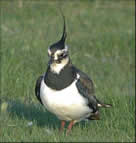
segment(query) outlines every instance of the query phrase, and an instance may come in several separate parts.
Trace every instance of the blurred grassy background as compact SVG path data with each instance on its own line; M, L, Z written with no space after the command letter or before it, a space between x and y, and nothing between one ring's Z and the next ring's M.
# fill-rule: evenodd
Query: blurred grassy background
M39 0L25 1L17 0L12 2L2 0L4 1L0 1L1 13L1 47L0 51L1 55L1 93L0 95L1 103L8 102L8 108L6 112L1 111L0 122L1 126L0 137L0 141L72 141L134 141L134 121L135 97L134 99L135 91L135 65L134 67L135 47L134 4L134 0L105 0L67 1L63 0L49 1ZM47 49L49 45L61 38L63 23L59 8L61 7L66 18L67 32L68 33L66 42L70 50L70 56L74 65L75 65L90 76L94 81L97 97L107 103L112 103L114 108L107 110L102 110L102 121L95 121L87 123L82 123L78 124L73 128L71 136L66 137L58 134L59 121L51 114L44 109L37 100L34 94L35 83L38 76L42 74L46 71L48 60ZM33 126L26 127L29 121L33 122Z

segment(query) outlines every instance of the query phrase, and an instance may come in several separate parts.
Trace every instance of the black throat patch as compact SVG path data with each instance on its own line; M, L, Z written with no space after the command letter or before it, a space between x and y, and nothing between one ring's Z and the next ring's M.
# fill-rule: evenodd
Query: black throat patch
M65 66L63 70L58 74L52 72L49 66L45 75L44 80L45 84L49 87L56 90L60 90L65 88L71 84L75 79L76 77L76 73L73 68L71 63L69 63L69 64Z

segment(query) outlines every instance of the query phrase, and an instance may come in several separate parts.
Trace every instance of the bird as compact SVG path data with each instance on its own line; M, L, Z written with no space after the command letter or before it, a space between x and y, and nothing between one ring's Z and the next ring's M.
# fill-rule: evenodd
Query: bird
M74 124L79 122L83 120L100 120L100 115L99 110L102 106L103 107L107 108L112 106L112 104L106 104L97 99L95 95L95 91L93 82L91 78L84 72L79 69L74 65L73 66L72 61L69 54L69 48L67 44L66 43L65 45L67 36L65 18L62 14L63 18L63 33L60 40L52 44L48 47L48 53L49 59L46 71L42 74L44 75L39 76L36 82L35 89L35 94L40 103L50 112L55 115L61 121L60 130L61 131L63 131L65 127L65 122L69 122L66 133L68 134L71 130Z

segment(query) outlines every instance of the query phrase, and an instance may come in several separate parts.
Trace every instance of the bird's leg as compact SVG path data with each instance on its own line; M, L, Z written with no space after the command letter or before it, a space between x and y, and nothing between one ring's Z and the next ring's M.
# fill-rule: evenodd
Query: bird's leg
M68 126L68 128L66 134L67 134L71 131L73 124L74 126L74 121L71 121Z
M65 124L65 121L61 121L60 133L61 132L62 132L64 128Z

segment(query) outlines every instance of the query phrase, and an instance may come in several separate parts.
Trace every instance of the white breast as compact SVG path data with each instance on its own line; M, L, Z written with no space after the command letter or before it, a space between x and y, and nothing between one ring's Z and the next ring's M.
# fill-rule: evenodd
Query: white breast
M50 88L44 83L44 80L42 80L40 92L40 96L43 103L48 110L56 115L59 119L64 120L70 121L71 120L81 120L90 115L92 111L87 105L87 99L86 99L80 95L77 89L75 84L76 82L76 80L68 87L62 90L57 91Z

